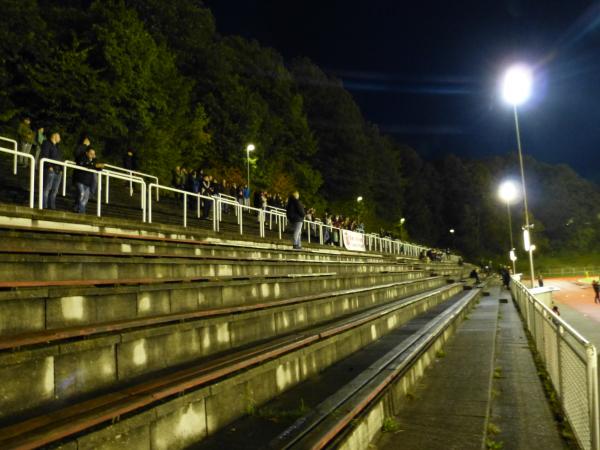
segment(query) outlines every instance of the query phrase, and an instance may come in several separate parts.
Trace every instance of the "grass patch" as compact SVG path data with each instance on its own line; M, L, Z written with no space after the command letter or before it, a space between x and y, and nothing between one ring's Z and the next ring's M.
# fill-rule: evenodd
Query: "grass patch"
M396 419L393 417L385 417L382 424L381 431L384 432L395 432L399 431L400 426Z
M487 433L490 434L496 435L500 433L501 432L501 428L497 425L491 422L489 422L487 426Z
M441 349L437 351L436 352L435 354L436 358L444 358L446 356L446 352L442 349Z
M282 420L296 419L302 417L307 414L311 410L306 405L303 399L300 399L299 407L288 409L279 409L271 407L264 407L259 409L255 411L254 415L274 422L278 422Z
M502 369L501 367L497 367L494 369L493 378L498 379L502 377Z
M501 441L494 441L493 439L487 438L486 437L485 445L487 450L499 450L503 448L503 442Z

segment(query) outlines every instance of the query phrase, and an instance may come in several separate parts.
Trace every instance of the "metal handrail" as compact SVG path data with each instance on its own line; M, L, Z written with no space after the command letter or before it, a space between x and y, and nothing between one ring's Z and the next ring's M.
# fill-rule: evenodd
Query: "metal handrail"
M132 176L136 176L142 178L148 178L154 181L155 184L159 184L159 177L149 174L124 168L119 166L104 163L104 168L112 169L114 171L120 171L125 172ZM130 197L133 193L133 187L130 181ZM157 189L156 196L156 200L159 201L159 192Z
M34 201L35 167L35 158L30 154L22 152L17 151L15 146L15 150L7 149L0 146L0 152L11 154L15 155L13 172L16 176L17 172L17 167L16 160L17 156L25 157L30 160L29 171L30 169L29 190L29 207L34 209Z
M227 198L222 198L215 196L217 202L218 216L218 221L221 222L221 216L220 212L221 208L221 204L224 204L232 206L237 209L236 214L240 232L243 236L243 211L245 210L257 212L259 223L259 231L260 237L265 237L265 223L266 213L263 209L245 205L240 203L236 200L231 200Z
M101 218L101 204L102 176L134 182L141 185L141 199L142 221L146 223L146 211L147 207L145 197L146 199L146 185L142 179L124 176L113 172L108 172L104 173L101 171L90 169L80 166L68 161L60 161L47 158L43 158L39 161L38 192L39 199L38 204L38 208L43 210L43 197L44 175L44 164L49 163L61 166L65 168L64 173L67 168L94 173L98 176L97 205L97 216Z
M12 143L14 147L13 149L7 149L3 147L4 150L6 150L14 155L13 170L13 174L16 175L17 173L17 158L20 153L25 154L23 152L19 152L18 149L18 144L16 140L4 136L0 136L0 140Z
M213 231L218 231L218 215L217 211L218 205L218 199L215 197L211 197L196 193L183 190L154 183L150 183L148 186L148 222L152 224L152 189L163 190L178 193L183 195L183 226L187 228L187 197L189 196L197 199L197 217L200 218L200 200L207 200L213 202Z

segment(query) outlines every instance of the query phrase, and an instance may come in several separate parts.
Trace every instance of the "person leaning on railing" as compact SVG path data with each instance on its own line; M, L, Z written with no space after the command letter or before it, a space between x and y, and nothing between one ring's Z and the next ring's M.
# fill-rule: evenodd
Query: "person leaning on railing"
M81 214L85 213L86 206L90 197L92 188L96 185L97 175L91 171L76 170L73 175L75 185L77 189L77 195L74 207L74 211ZM83 155L82 154L76 163L81 167L92 170L101 170L104 165L97 162L96 157L95 150L90 146Z
M44 168L43 204L43 209L56 209L56 198L62 179L62 166L51 163L45 163ZM40 158L46 158L58 161L63 161L61 150L58 146L61 140L59 132L52 132L49 139L43 142L41 151Z

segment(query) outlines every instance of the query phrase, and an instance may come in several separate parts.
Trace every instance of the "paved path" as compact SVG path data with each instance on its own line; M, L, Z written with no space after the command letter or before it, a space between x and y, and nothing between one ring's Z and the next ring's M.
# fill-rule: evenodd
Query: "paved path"
M384 449L421 450L484 449L489 414L492 422L499 427L498 433L491 438L496 442L502 442L502 449L527 449L561 450L565 448L549 408L540 383L518 314L512 302L499 303L500 298L510 298L507 292L494 287L489 297L482 297L481 303L471 314L469 320L463 322L445 349L446 356L438 360L426 373L415 390L415 398L407 401L396 418L399 424L399 431L380 434L373 443L373 448ZM491 393L492 386L499 393L493 400ZM498 378L494 378L494 370L499 367L501 371L495 373Z

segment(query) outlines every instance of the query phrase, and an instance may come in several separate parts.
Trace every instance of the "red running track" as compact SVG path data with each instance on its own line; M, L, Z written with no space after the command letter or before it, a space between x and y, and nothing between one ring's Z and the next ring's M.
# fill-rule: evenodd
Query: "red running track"
M551 278L545 280L545 286L555 286L561 290L553 293L553 301L567 305L594 320L600 323L600 304L595 304L593 290L590 284L579 283L577 280L583 277L572 277L568 278Z

